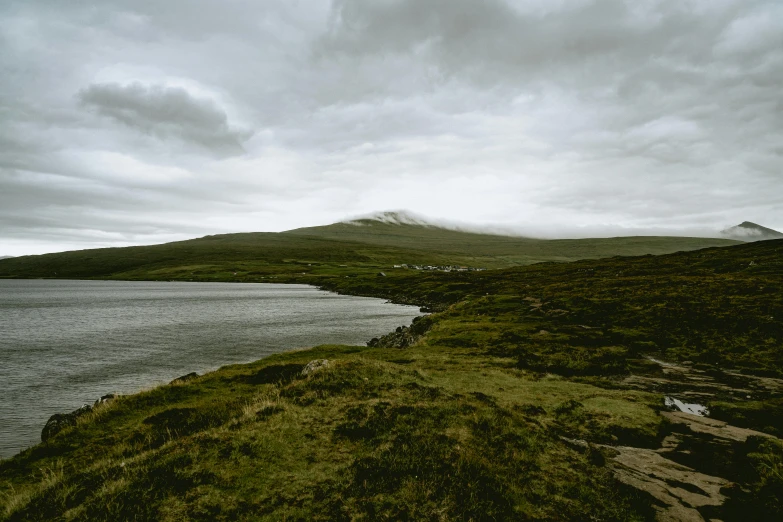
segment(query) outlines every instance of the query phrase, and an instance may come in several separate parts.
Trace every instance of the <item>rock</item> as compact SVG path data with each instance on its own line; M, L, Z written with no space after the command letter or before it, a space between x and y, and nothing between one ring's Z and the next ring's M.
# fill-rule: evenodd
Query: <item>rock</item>
M330 366L330 361L326 359L318 359L311 361L302 369L301 374L302 376L306 376L326 368Z
M616 478L622 482L650 495L655 499L654 507L657 512L657 521L662 522L704 522L698 508L721 506L726 497L720 491L731 483L725 479L701 473L689 467L673 462L654 450L628 447L612 447L618 453L612 460Z
M432 324L432 319L428 316L415 318L410 327L402 326L397 328L392 332L379 338L374 338L367 343L368 347L375 348L405 348L413 345L420 340L423 335L429 330Z
M665 437L660 448L656 449L597 445L604 451L612 451L609 464L618 480L652 496L655 501L653 506L657 513L658 522L703 522L708 513L719 514L726 499L726 492L736 478L736 469L732 455L741 450L740 445L751 437L776 438L771 435L733 426L718 420L678 411L660 413L672 427L672 433Z
M41 433L41 440L44 442L63 430L68 427L75 426L78 418L93 411L93 407L86 404L81 407L69 413L61 414L55 414L51 416L45 425Z
M667 419L670 423L683 425L693 432L705 436L728 441L743 442L752 436L770 438L775 438L774 436L753 430L733 426L723 421L689 414L681 412L662 412L661 415Z
M686 403L674 397L666 396L664 399L664 404L670 411L678 411L699 416L709 416L709 409L703 405L695 403Z
M110 393L102 396L98 399L97 399L93 405L93 407L97 406L101 404L105 404L111 402L118 397L119 397L119 394Z
M408 327L398 327L396 330L380 338L381 339L375 338L368 342L367 345L374 348L405 348L415 343L419 338L413 334Z
M179 377L171 381L169 384L179 384L184 383L199 377L200 376L196 372L192 372L185 375Z
M590 444L586 440L580 439L573 439L562 436L559 436L559 438L573 448L579 450L585 450L590 449Z

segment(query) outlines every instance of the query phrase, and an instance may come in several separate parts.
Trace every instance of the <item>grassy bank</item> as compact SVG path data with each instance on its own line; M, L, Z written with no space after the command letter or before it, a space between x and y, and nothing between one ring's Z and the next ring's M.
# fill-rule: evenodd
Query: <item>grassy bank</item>
M462 351L421 347L398 350L329 346L274 356L254 364L228 367L187 383L171 385L121 399L100 408L73 428L1 465L7 520L63 519L229 519L245 517L273 520L383 518L446 519L580 519L585 513L612 520L644 520L645 501L631 492L617 491L600 455L585 454L569 447L558 436L583 436L587 425L600 440L652 442L663 427L656 414L657 398L648 394L604 390L551 375L543 377L515 368L513 362ZM306 377L299 375L305 364L316 357L330 360L329 367Z

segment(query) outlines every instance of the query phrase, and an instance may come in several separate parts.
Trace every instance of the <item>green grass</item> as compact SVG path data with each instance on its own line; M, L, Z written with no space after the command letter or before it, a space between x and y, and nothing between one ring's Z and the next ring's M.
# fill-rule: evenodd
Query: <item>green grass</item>
M345 277L391 269L394 264L428 264L499 268L548 261L569 261L620 255L658 254L716 246L729 246L738 242L720 239L666 237L633 237L604 239L542 240L468 233L415 225L392 225L368 221L364 226L338 224L279 233L249 233L208 236L192 240L149 246L84 250L0 260L0 277L112 278L211 281L311 281L320 276Z
M731 240L708 238L637 236L627 237L549 240L455 231L432 226L388 224L372 220L359 220L357 224L339 223L326 226L297 229L282 234L287 236L312 237L343 241L353 241L381 247L390 247L428 254L435 252L445 254L468 265L492 268L530 264L547 261L571 261L581 259L594 259L615 255L627 256L649 254L659 254L717 246L727 246L739 243Z
M397 257L422 255L452 265L460 247L452 239L432 252L418 251L401 239L377 245L295 234L223 236L161 246L72 253L0 261L3 275L12 276L43 274L57 267L57 276L109 278L310 282L333 291L378 297L425 306L436 312L405 330L384 336L374 348L327 346L276 355L251 364L229 366L187 382L165 386L114 401L47 441L0 463L0 519L13 520L653 520L650 499L613 481L605 454L594 445L581 450L563 440L656 447L670 428L657 413L663 407L661 395L624 389L620 382L630 372L656 374L643 355L690 361L706 369L733 369L760 375L783 377L783 240L654 256L624 257L511 267L483 272L430 272L386 269L387 278L376 275L383 263L414 261ZM736 485L720 518L725 520L779 518L782 484L779 443L753 439L732 454ZM716 401L712 406L718 418L776 434L781 398L772 394L745 402ZM330 367L306 377L299 375L306 362L329 358Z
M657 256L623 257L556 264L551 263L474 273L408 273L389 277L323 278L319 282L324 288L340 292L383 297L398 302L424 304L437 310L446 310L424 342L456 349L469 347L516 360L520 368L571 376L594 377L625 374L641 355L688 361L760 375L783 377L783 273L783 240Z
M647 504L629 491L618 491L607 469L593 456L570 449L558 435L580 435L582 420L560 411L562 403L585 402L580 413L608 434L654 436L660 427L655 398L646 394L610 391L553 377L541 379L488 358L467 354L453 357L450 371L439 370L444 354L424 348L401 350L359 350L355 347L328 346L271 357L258 363L228 367L185 384L171 385L119 399L48 442L1 463L7 520L81 519L102 520L260 519L264 520L425 519L495 520L500 519L579 519L586 514L606 520L644 520ZM306 378L296 374L311 358L329 358L333 365ZM390 355L417 362L400 364L386 360ZM530 413L529 404L542 404L544 411Z

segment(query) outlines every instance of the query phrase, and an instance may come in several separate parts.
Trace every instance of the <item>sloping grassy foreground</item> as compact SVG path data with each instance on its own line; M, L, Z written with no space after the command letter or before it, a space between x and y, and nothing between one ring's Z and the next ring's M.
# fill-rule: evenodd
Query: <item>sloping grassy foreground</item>
M586 422L603 437L654 441L661 427L655 396L637 392L610 391L515 369L511 361L429 348L398 350L329 346L270 357L255 364L228 367L187 383L166 386L118 400L99 409L78 426L0 465L4 486L5 519L14 520L89 519L94 520L214 520L244 518L276 520L403 519L503 520L508 519L579 520L644 520L646 502L614 485L600 454L583 454L567 446L557 435L580 435ZM299 375L305 363L315 358L330 359L330 367L305 377Z
M8 520L405 520L649 520L653 516L650 498L620 486L610 475L605 450L571 444L564 439L584 439L592 443L657 447L670 428L656 412L663 407L662 395L624 388L623 379L630 373L655 376L661 369L643 356L689 361L709 371L734 369L761 376L783 376L783 240L654 257L617 258L473 273L425 273L399 269L382 278L369 271L321 274L314 280L328 289L429 306L438 312L373 343L374 348L326 346L278 355L247 365L230 366L185 383L174 384L115 400L50 440L0 464L0 516ZM726 457L738 483L718 518L725 520L777 520L783 513L783 447L776 439L749 440ZM781 397L770 394L752 397L722 397L718 410L754 429L776 434ZM327 358L330 366L307 376L300 374L306 363Z

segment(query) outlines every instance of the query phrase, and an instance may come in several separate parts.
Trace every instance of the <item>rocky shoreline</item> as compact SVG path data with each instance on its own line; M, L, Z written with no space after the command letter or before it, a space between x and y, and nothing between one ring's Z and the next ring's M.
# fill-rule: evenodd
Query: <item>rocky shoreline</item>
M92 404L84 404L80 407L68 413L57 413L52 415L48 420L44 426L41 433L41 441L45 442L52 437L66 428L76 426L78 419L93 412L97 406L109 403L122 395L118 393L110 393L100 397ZM199 373L191 372L182 376L173 379L169 384L178 384L185 383L199 377Z
M111 393L102 396L91 405L85 404L69 413L58 413L51 416L43 427L41 434L41 441L45 442L58 433L69 427L76 426L78 419L94 411L97 406L108 403L116 399L120 394Z

